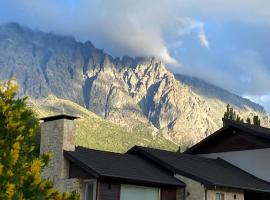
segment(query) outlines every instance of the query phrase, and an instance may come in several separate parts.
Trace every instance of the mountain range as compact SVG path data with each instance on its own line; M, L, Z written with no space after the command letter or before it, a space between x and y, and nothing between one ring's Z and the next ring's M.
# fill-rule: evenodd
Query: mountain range
M20 86L20 95L27 95L31 97L30 104L41 110L55 110L59 112L67 112L67 108L58 102L68 101L70 105L77 105L77 112L74 106L69 112L80 113L84 109L118 127L124 128L131 134L135 134L133 130L149 129L148 133L153 137L163 138L161 143L165 141L167 145L180 145L185 148L197 142L222 126L222 118L228 104L232 105L240 116L245 118L257 115L262 119L262 125L270 126L269 118L263 107L247 99L241 97L198 78L171 72L162 61L153 57L140 57L134 58L127 56L121 58L113 57L102 50L96 48L90 41L80 42L71 36L64 36L53 33L47 33L22 26L16 23L0 25L0 80L6 80L15 76Z

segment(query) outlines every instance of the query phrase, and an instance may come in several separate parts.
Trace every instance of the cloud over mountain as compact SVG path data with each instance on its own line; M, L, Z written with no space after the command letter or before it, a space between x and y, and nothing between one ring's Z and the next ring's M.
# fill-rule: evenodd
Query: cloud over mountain
M155 56L170 64L172 70L199 76L213 83L242 95L268 95L270 91L265 82L270 79L270 61L268 54L270 27L270 0L264 0L219 0L205 0L201 1L195 0L116 0L112 1L100 0L49 0L45 1L39 0L10 0L0 2L0 23L15 21L27 26L46 31L51 31L62 34L71 35L82 41L89 40L99 48L103 48L112 55L117 56L129 55L134 56ZM254 57L249 58L247 52L256 52L260 60L251 61ZM244 69L247 63L250 71Z

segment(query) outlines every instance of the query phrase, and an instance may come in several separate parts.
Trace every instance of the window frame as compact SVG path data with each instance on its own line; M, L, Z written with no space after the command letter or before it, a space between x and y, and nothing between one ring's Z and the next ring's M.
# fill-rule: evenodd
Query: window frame
M85 180L84 183L84 189L85 187L84 196L84 200L89 200L88 195L88 185L91 184L93 185L93 200L96 200L96 195L97 181L94 179L88 179L90 180Z
M216 200L225 200L225 194L221 192L217 192L216 195Z

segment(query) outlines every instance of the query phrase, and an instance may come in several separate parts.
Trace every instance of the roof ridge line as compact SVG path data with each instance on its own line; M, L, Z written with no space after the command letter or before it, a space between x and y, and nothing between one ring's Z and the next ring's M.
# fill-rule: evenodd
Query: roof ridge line
M104 150L95 149L84 147L79 145L74 147L76 148L74 149L79 148L86 150L93 151L108 153L115 154L117 154L124 155L125 153L116 152Z

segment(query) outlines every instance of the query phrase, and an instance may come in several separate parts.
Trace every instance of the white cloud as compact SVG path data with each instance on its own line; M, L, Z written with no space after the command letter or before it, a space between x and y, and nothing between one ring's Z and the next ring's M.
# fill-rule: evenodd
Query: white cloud
M249 23L254 23L259 24L270 25L270 1L268 0L209 0L176 0L177 3L175 5L179 11L181 9L182 15L194 16L198 16L210 18L214 18L216 20L235 20L244 22Z
M77 2L73 1L69 4L71 1L64 3L59 3L59 1L51 0L44 1L38 0L24 0L20 1L14 0L9 0L23 12L25 16L16 18L16 12L12 18L26 25L47 31L51 31L64 34L75 35L77 39L84 40L91 40L97 47L102 48L115 56L122 56L127 54L133 56L155 56L170 64L176 64L177 62L170 54L165 40L163 31L165 30L169 21L174 18L175 12L171 12L173 8L171 3L166 0L160 0L158 4L152 0L147 1L141 0L131 0L127 1L123 0L106 1L102 0L82 0Z
M205 33L202 29L200 32L199 30L198 37L199 40L201 45L207 48L209 48L209 42Z
M204 26L203 22L201 22L190 17L178 17L176 20L175 24L174 24L177 28L177 34L180 36L189 34L195 29L203 30Z
M204 29L204 23L198 20L194 19L190 17L178 17L174 23L172 25L176 30L176 37L175 41L169 46L176 48L182 47L182 42L181 37L187 35L192 34L190 33L196 32L197 34L197 39L198 39L200 44L204 47L209 48L209 42Z
M244 96L247 98L253 101L259 103L257 104L263 105L269 115L270 115L270 94L265 94L267 95L250 95Z
M229 20L233 19L248 22L265 23L270 25L270 0L236 0L205 0L201 1L195 0L158 0L158 4L156 0L116 0L112 1L100 0L82 0L78 1L72 0L66 1L44 0L9 0L9 4L18 8L17 13L13 13L9 16L15 21L22 22L27 25L32 25L44 30L49 30L66 34L71 34L80 39L91 39L99 48L104 48L115 55L120 56L124 54L148 56L156 56L169 63L176 63L176 61L170 54L164 33L172 32L180 36L191 33L195 29L199 30L198 37L202 46L209 47L209 42L204 30L203 23L195 19L198 17L206 18L225 19Z
M239 55L235 55L233 62L235 69L239 71L239 76L238 74L239 80L237 87L242 91L246 91L244 92L248 94L259 95L263 95L266 91L270 91L270 86L269 82L270 74L269 69L264 64L261 57L260 53L254 50L246 50L241 54Z
M45 0L11 0L7 1L0 1L0 22L2 13L6 13L9 16L4 20L17 21L33 28L65 34L74 35L77 39L84 40L89 39L99 48L103 48L108 52L115 56L121 56L125 54L133 56L156 56L168 63L180 65L180 61L173 57L172 54L176 48L185 48L182 39L185 35L196 34L194 38L195 42L199 41L202 46L213 49L215 46L214 40L205 28L208 24L204 24L204 20L215 20L222 24L222 21L234 21L248 23L262 24L265 26L270 26L270 0L264 0L163 0L116 0L112 1L108 0L71 0L67 1ZM208 62L203 62L207 57L198 63L199 67L189 66L188 72L193 75L196 75L240 94L245 91L249 94L257 95L261 95L270 91L269 80L270 75L265 63L262 62L259 53L245 52L240 55L236 54L232 64L239 74L235 74L233 70L229 69L223 69L215 63L210 66ZM8 8L5 4L10 4L12 8L8 13ZM195 53L197 49L191 52L191 59Z
M43 0L10 0L9 3L18 8L20 14L12 13L11 17L13 21L17 21L29 26L43 30L72 35L81 40L90 39L98 48L103 48L110 53L116 56L122 56L126 54L133 56L155 56L170 64L177 64L176 59L172 57L168 48L168 44L166 40L166 33L179 36L191 33L195 29L203 31L203 23L196 20L192 17L181 15L182 11L177 9L177 5L183 1L169 0L159 0L158 3L154 0L116 0L112 1L100 0L96 0L66 1L65 3L53 0L41 1Z

